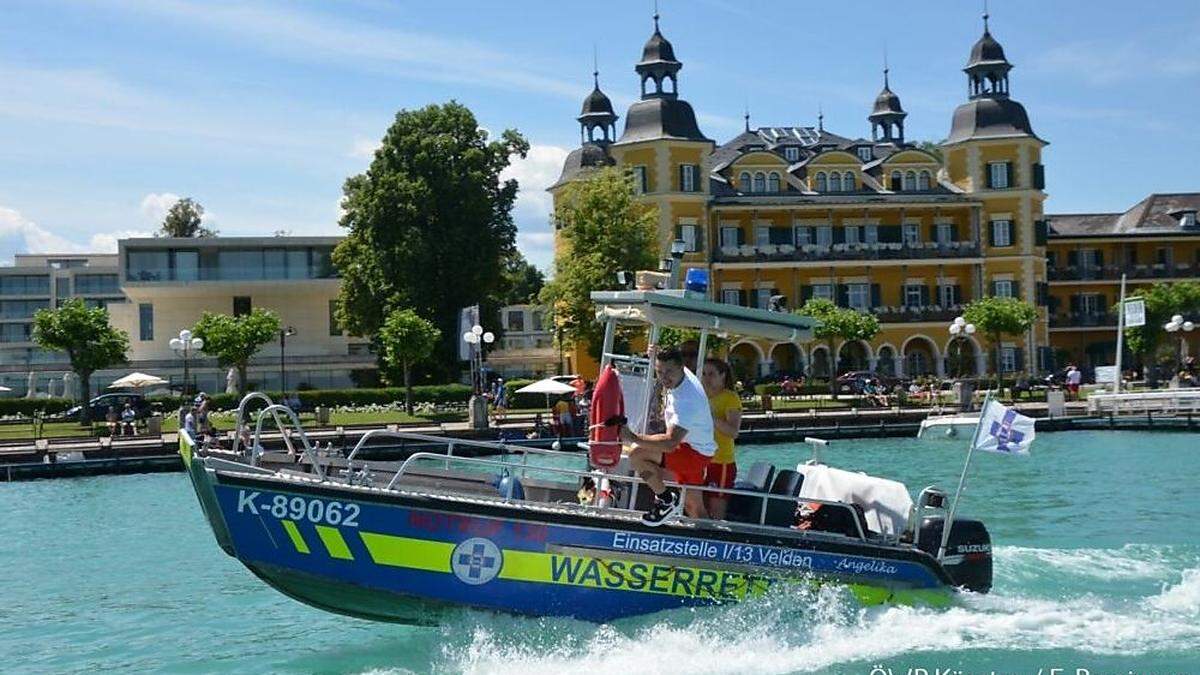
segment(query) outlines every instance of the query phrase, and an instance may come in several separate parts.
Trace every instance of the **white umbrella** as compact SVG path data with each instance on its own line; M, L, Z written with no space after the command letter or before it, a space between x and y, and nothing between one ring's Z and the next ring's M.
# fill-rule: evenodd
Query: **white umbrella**
M108 388L121 388L128 387L140 389L145 387L163 385L168 384L168 381L159 377L139 372L134 372L115 381Z
M549 407L549 396L554 395L572 394L576 391L574 387L568 384L560 382L551 378L546 378L530 384L516 391L516 393L540 393L546 395L546 406Z
M550 395L558 395L575 393L575 388L569 384L560 382L551 378L547 378L530 384L516 391L516 393L538 393Z

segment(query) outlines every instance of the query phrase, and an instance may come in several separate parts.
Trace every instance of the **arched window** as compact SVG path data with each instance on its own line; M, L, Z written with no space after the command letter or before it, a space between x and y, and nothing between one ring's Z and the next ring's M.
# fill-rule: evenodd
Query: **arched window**
M854 175L852 172L845 172L843 176L843 191L854 191L856 188L856 183Z
M904 181L904 191L912 191L917 189L916 178L916 174L912 171L905 172Z
M829 184L829 192L840 192L842 188L841 174L835 171L830 173Z
M741 172L739 179L740 187L743 192L749 192L752 190L751 179L751 175L747 172Z
M891 189L894 191L902 191L903 188L902 183L902 173L899 171L893 171L891 175Z
M816 176L816 183L815 190L818 192L825 192L828 190L827 177L824 172L819 172Z
M769 173L768 182L768 187L767 185L768 192L775 193L780 192L780 175L776 172Z
M920 171L918 186L920 190L931 190L931 173L927 170Z
M757 172L754 176L754 187L753 191L757 193L766 192L765 175L763 172Z

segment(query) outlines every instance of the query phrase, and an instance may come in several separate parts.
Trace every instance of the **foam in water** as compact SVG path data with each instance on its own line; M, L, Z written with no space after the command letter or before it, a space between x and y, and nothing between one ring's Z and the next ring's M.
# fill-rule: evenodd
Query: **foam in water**
M757 601L729 607L683 610L650 618L647 623L594 626L572 621L504 619L474 614L467 644L449 645L443 651L447 669L478 673L555 674L580 668L617 672L670 673L812 672L847 663L870 662L914 654L966 650L1067 650L1087 654L1129 657L1153 653L1194 653L1200 646L1200 567L1185 570L1179 583L1165 585L1157 595L1122 602L1093 595L1059 599L996 595L966 595L958 606L945 610L894 606L862 608L841 588L790 588ZM1034 553L1034 558L1086 565L1098 553L1056 552ZM1145 558L1146 550L1123 551L1126 556ZM1120 557L1122 551L1108 551L1108 557ZM1137 565L1117 565L1131 572Z
M1162 579L1177 573L1182 556L1172 546L1158 546L1142 544L1127 544L1118 549L1081 548L1077 549L1051 549L1008 546L997 547L995 551L998 573L1025 576L1038 576L1044 574L1047 567L1074 575L1109 581L1117 580Z

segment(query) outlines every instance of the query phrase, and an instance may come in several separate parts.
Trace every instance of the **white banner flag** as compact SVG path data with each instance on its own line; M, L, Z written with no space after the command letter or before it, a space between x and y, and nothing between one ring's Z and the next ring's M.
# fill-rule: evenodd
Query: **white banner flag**
M982 451L1010 454L1028 454L1030 446L1035 436L1035 423L1033 419L1019 414L1015 411L995 401L990 401L981 414L980 425L977 430L974 449Z

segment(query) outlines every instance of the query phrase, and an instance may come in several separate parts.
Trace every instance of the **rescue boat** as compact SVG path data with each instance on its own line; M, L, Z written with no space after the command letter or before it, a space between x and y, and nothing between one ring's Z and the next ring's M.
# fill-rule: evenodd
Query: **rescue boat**
M960 590L986 592L992 587L991 539L982 522L951 516L950 536L941 537L948 514L946 492L930 486L913 500L908 488L896 481L838 469L823 463L824 442L812 438L813 457L794 466L748 465L733 490L679 485L681 489L723 492L730 501L725 520L679 518L651 529L640 520L652 494L621 457L611 435L595 434L586 454L384 430L368 431L349 453L332 453L313 446L293 411L255 392L241 401L233 446L225 449L180 432L180 451L203 512L220 547L268 585L297 600L328 611L367 619L409 623L435 623L443 612L468 607L522 615L571 617L600 622L687 606L735 602L770 592L778 584L842 584L864 603L948 604ZM605 329L602 372L619 386L620 400L604 399L604 414L619 405L632 428L643 431L650 424L655 372L645 355L613 353L618 327L648 329L648 344L655 344L663 326L698 330L697 367L702 364L709 335L737 335L798 342L810 341L813 321L793 314L713 303L683 291L612 291L591 294ZM401 462L359 459L360 450L381 437L442 446L439 452L417 452ZM281 432L279 450L265 450L264 428Z

